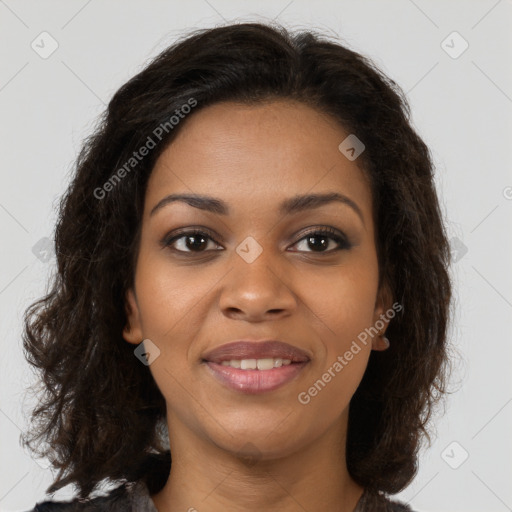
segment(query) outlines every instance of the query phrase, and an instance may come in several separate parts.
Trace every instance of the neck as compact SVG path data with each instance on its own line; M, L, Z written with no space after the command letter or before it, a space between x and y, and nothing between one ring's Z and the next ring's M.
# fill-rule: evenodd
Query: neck
M353 512L364 490L351 478L346 466L345 457L346 421L340 437L340 424L336 423L317 440L297 451L277 457L257 454L245 460L201 437L195 435L188 429L180 428L178 423L172 422L170 441L172 460L172 468L167 482L163 489L152 497L158 512L173 512L177 510L207 512L218 512L228 510L235 512L259 512L263 510L270 512L297 512L307 510L321 510L327 512Z

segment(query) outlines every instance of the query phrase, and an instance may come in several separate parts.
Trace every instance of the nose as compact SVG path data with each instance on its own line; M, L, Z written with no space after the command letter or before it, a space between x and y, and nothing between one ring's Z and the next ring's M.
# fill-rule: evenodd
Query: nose
M270 249L265 249L254 261L248 262L234 252L233 259L233 269L225 276L224 285L220 297L220 307L223 314L229 318L254 322L259 322L267 320L273 320L291 315L297 307L297 297L293 290L293 276L289 272L285 276L284 268L285 262L278 262L277 257L273 257Z

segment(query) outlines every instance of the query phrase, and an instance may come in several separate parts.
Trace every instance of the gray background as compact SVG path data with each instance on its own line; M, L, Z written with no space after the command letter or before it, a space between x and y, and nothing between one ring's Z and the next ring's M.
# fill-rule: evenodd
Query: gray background
M45 283L56 262L45 239L52 236L57 200L64 191L80 145L114 92L153 56L188 30L231 22L275 19L290 28L309 27L340 37L348 46L370 57L406 91L411 104L413 123L431 148L437 168L437 181L454 253L455 313L450 336L457 358L445 415L439 414L436 423L438 435L430 449L421 452L421 468L414 482L398 496L419 511L487 512L512 510L512 389L511 362L512 292L511 245L512 185L510 142L512 114L512 0L452 1L401 0L393 1L349 1L263 0L239 2L225 0L161 1L0 1L0 91L2 160L1 164L0 217L2 249L0 260L0 330L0 510L7 511L27 510L43 498L52 476L41 461L32 460L19 446L20 431L26 423L26 413L35 402L24 390L34 379L21 351L21 317L26 306L44 292ZM70 497L71 487L56 493L55 499ZM59 47L49 56L53 44Z

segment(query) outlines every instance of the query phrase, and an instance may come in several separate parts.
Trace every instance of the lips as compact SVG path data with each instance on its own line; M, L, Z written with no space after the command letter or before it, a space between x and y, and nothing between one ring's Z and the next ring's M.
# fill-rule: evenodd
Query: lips
M214 349L203 355L203 361L220 364L224 361L237 360L279 358L285 360L289 360L293 363L303 363L310 360L308 354L303 350L284 342L275 340L255 341L240 340L228 343Z
M274 340L258 341L249 341L245 340L228 343L206 353L202 360L208 373L213 376L215 380L230 390L253 395L273 391L284 386L297 378L308 364L310 358L307 353L303 350L283 342Z

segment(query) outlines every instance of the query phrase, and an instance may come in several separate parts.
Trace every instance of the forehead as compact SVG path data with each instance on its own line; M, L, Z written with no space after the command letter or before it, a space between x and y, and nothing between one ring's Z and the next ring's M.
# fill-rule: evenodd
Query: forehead
M175 192L203 194L220 197L235 209L249 209L248 197L255 208L261 208L263 202L269 208L289 197L307 193L338 192L353 198L362 210L371 208L371 192L365 173L356 161L350 161L339 151L338 146L350 134L331 117L301 103L289 100L281 100L253 105L224 102L210 106L196 112L187 119L177 136L158 158L149 180L146 197L149 208L167 194Z

